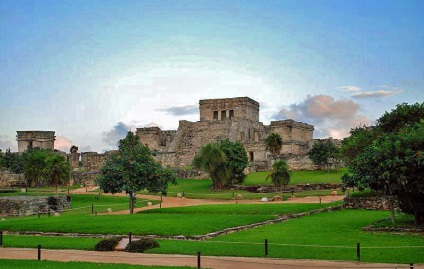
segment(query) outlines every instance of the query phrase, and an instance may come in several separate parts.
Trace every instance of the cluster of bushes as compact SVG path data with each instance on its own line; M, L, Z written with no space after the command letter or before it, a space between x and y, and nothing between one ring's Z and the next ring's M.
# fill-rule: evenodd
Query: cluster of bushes
M12 189L0 189L0 193L15 193L19 191Z
M141 253L147 250L152 248L159 247L159 243L156 241L150 238L143 238L139 240L132 241L126 246L125 251L128 252L137 253ZM114 251L119 242L121 241L122 237L114 237L116 238L112 238L104 239L97 243L94 248L95 251Z

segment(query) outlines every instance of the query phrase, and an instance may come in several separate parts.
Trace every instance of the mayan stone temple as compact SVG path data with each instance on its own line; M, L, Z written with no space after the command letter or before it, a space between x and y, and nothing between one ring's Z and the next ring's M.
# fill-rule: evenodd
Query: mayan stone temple
M18 151L19 152L21 153L30 148L33 148L37 147L45 149L49 149L54 150L55 132L53 131L17 131Z
M314 126L307 124L290 120L272 121L270 125L265 125L259 121L259 103L248 97L239 97L235 98L199 100L200 120L196 122L191 122L183 120L179 120L179 126L177 130L162 130L158 127L138 128L136 133L139 137L140 141L156 152L156 157L163 164L175 167L190 165L195 155L203 144L228 138L232 141L240 141L245 147L250 163L269 163L270 154L266 149L264 141L267 136L273 132L279 134L283 140L281 154L285 156L305 156L313 139Z

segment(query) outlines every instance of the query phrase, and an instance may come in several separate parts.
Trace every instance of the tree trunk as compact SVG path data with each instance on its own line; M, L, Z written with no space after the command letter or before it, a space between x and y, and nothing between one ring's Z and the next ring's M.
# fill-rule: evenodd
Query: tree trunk
M133 197L132 193L129 193L129 206L130 214L133 214Z
M424 214L420 214L417 209L416 211L415 209L415 225L420 226L424 226Z
M391 196L389 198L389 203L391 216L391 220L392 224L395 224L394 208L394 198L395 197Z

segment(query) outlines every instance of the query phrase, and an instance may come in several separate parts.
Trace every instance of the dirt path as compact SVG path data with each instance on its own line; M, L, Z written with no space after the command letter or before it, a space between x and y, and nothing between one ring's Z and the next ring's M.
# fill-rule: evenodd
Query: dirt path
M247 269L268 268L266 269L297 268L319 269L326 268L385 268L389 269L400 268L409 268L409 265L403 264L362 263L334 261L306 260L298 260L259 258L227 257L201 256L201 268L228 269L240 268ZM75 250L52 250L42 249L41 254L41 260L65 261L80 261L102 263L119 263L145 265L180 266L186 266L197 267L197 256L179 255L143 254L139 254L123 252L102 252ZM0 259L29 259L33 260L37 259L37 249L5 248L0 248ZM424 269L424 264L414 265L414 269Z
M342 195L338 195L334 196L324 196L316 197L318 196L302 197L293 197L288 199L284 201L262 202L258 199L254 200L233 200L211 199L198 199L180 198L168 196L162 196L162 204L156 204L151 206L139 208L135 208L133 212L138 212L158 208L167 208L180 207L200 205L213 204L252 204L275 203L279 204L290 203L330 203L342 200L346 196ZM144 195L138 194L137 197L138 200L160 200L160 196L154 195ZM86 192L85 188L73 190L73 193L78 194L89 194L94 195L94 192ZM129 214L128 210L119 211L108 213L98 213L101 214ZM118 193L114 196L126 196L126 193ZM101 194L104 195L112 195L110 194Z

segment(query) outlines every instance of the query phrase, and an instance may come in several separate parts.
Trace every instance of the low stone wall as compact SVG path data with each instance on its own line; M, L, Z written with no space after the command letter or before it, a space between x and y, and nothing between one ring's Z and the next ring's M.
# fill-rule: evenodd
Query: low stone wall
M0 187L22 187L26 185L26 182L25 178L23 174L16 174L11 172L7 170L0 170Z
M172 171L176 174L177 178L186 179L204 179L209 178L209 175L207 173L194 169L188 169L176 168L172 168Z
M64 210L69 207L70 197L65 195L63 196L20 196L0 197L0 216L20 216L33 215L39 213L46 213L50 210L60 212Z
M248 173L251 173L265 171L269 171L271 168L271 162L267 161L253 161L255 162L250 162L247 168L246 169Z
M340 189L341 185L342 184L333 184L318 183L314 184L299 184L292 186L283 188L282 191L285 192L291 192L292 190L295 192L307 191L314 190L335 190ZM238 185L234 185L229 187L232 189L237 190L244 190L253 193L265 193L280 192L280 188L275 186L267 185L248 186Z
M71 174L71 186L74 185L81 185L85 187L90 187L95 186L95 181L96 177L100 175L100 172L98 171L83 172L77 171L73 171Z
M285 158L285 160L290 170L295 170L293 171L302 170L317 170L318 168L307 155L305 156L289 156Z
M140 238L148 238L172 240L186 240L201 241L207 239L213 238L218 236L253 228L267 225L277 223L283 222L292 218L300 218L302 217L325 212L330 212L342 209L342 205L319 209L313 210L296 214L290 214L281 216L275 219L260 222L251 224L234 227L226 228L226 229L201 235L185 236L181 235L173 236L151 235L141 236L133 236L133 239ZM67 233L45 232L23 231L14 232L12 231L4 231L5 234L33 235L48 236L60 236L77 237L94 238L117 237L127 236L125 235L117 235L89 234Z
M343 203L344 208L355 209L381 210L390 210L390 202L386 197L378 196L374 196L370 197L348 197L344 198L344 205ZM397 202L395 200L395 208L397 211L398 207Z

